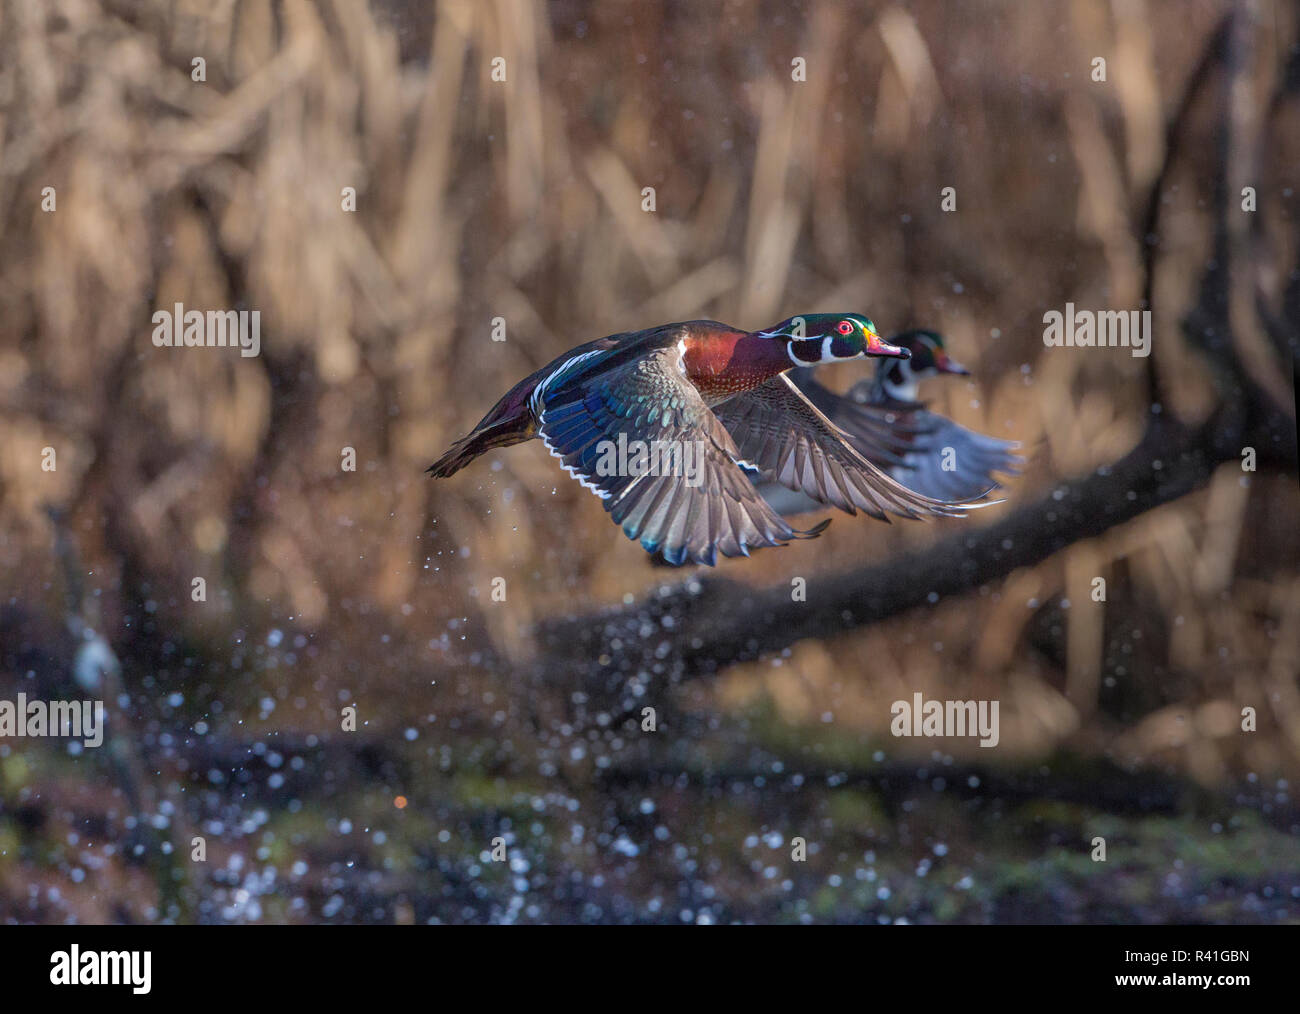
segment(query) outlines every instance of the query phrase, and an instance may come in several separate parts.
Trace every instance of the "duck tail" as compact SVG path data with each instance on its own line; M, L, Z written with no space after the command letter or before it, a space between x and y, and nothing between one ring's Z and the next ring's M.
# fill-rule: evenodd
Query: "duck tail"
M467 435L455 441L447 451L425 471L437 478L447 477L457 472L479 456L495 448L509 446L530 439L534 434L530 419L525 416L504 419L488 424L482 424Z

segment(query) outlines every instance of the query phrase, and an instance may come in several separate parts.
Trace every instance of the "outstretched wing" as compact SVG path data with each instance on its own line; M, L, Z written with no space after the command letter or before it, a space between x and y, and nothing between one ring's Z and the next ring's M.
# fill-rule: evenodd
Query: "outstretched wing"
M815 537L828 521L807 532L797 531L770 508L738 465L736 445L683 372L680 353L675 345L652 351L605 370L586 373L538 394L538 434L565 469L604 500L606 510L628 537L674 564L689 561L714 565L718 551L727 556L747 555L750 548L779 545L796 538ZM638 445L646 451L645 459L638 454Z
M986 504L941 501L913 491L889 476L852 447L845 434L810 403L784 374L715 407L714 412L733 437L740 456L783 485L854 515L858 509L885 521L889 512L907 517L936 516L963 516L969 510Z
M1002 486L993 473L1019 474L1026 459L1015 453L1020 443L998 439L970 430L941 415L924 410L919 413L927 429L904 454L902 463L890 471L897 479L916 492L939 499L958 500L976 498Z
M800 368L789 371L790 380L803 396L832 423L847 434L856 450L874 464L883 468L902 464L907 453L933 426L920 404L900 401L889 405L879 405L870 400L871 380L860 381L847 395L836 394L817 381L812 368Z
M814 401L830 419L846 431L854 447L913 491L942 500L966 500L1002 487L994 473L1019 474L1026 460L1016 453L1021 444L972 431L918 403L894 401L883 404L876 402L871 380L860 381L842 398L813 383L833 404L830 412ZM876 453L883 443L868 421L875 417L896 425L895 456L881 457Z

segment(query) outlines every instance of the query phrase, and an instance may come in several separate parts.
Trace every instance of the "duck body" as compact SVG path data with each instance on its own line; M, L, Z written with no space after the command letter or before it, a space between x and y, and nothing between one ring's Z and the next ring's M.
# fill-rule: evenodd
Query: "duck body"
M709 407L750 389L793 366L778 344L714 321L696 320L602 337L576 347L523 379L501 398L473 430L427 471L438 477L450 476L485 451L536 438L544 399L599 373L613 371L630 360L663 349L678 347L684 372Z
M970 505L942 502L911 493L854 451L835 427L783 375L796 367L873 355L906 358L909 353L882 340L870 320L855 314L823 314L792 318L766 331L746 332L715 321L696 320L607 336L575 347L512 387L469 434L457 441L428 471L436 477L449 477L486 451L539 437L567 471L598 496L625 534L672 563L714 563L719 552L730 557L820 534L829 521L805 532L794 529L756 494L746 470L763 474L849 513L958 516ZM611 447L660 445L677 468L609 467Z

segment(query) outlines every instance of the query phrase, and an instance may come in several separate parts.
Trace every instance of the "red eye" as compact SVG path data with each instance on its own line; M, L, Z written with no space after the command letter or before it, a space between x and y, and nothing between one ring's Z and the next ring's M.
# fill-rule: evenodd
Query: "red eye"
M843 320L837 325L837 329L840 334L845 335L850 334L853 329L852 325L848 320Z

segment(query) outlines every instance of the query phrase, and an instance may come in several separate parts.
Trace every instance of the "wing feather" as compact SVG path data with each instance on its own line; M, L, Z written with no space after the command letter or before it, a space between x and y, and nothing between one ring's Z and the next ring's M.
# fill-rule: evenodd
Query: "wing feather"
M575 374L545 388L538 400L538 435L564 467L605 501L606 510L629 538L639 541L649 552L661 551L668 562L714 563L719 552L726 556L748 555L751 548L780 545L793 539L815 537L826 525L805 532L794 529L763 500L738 464L735 441L681 370L681 354L675 343L602 371L586 361ZM671 474L602 474L602 450L617 446L621 435L630 447L635 440L662 447L675 446L680 456ZM691 478L684 467L688 454L697 458L698 474Z
M959 517L989 502L945 501L916 492L885 473L851 445L847 435L814 406L784 374L715 407L714 412L733 437L739 456L787 487L852 514L859 510L886 521L889 513L911 518L926 516Z

